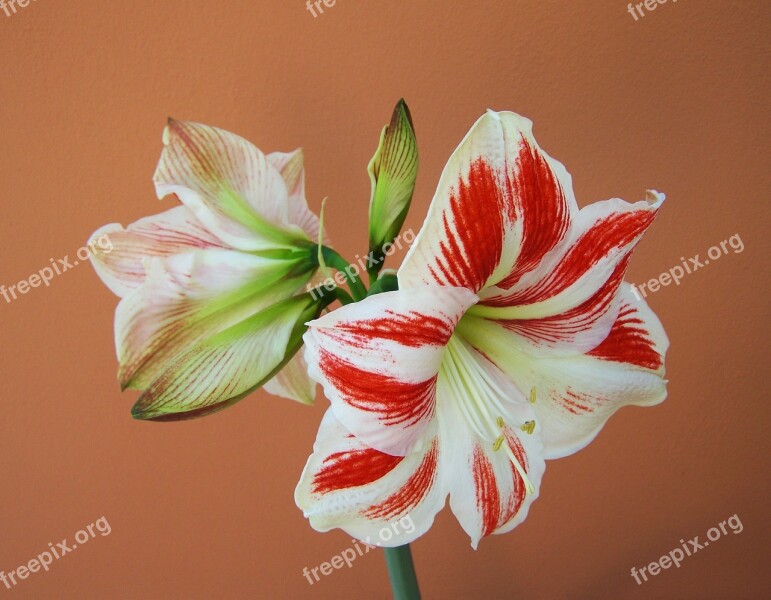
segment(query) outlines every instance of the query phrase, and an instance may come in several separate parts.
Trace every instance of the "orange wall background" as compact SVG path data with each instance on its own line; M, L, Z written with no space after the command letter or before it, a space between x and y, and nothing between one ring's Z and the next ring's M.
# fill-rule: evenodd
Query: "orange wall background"
M266 151L305 147L308 200L316 212L326 195L328 233L344 256L365 252L369 183L365 168L395 102L403 95L413 112L421 154L419 182L407 226L418 231L444 163L475 119L488 107L530 116L541 145L570 169L580 204L615 196L636 201L651 186L669 195L662 212L634 256L628 280L640 284L737 233L745 246L647 297L672 339L668 357L669 399L657 408L621 410L586 451L549 464L540 495L526 522L512 533L484 540L475 553L448 509L412 548L426 599L625 598L770 598L769 535L768 235L769 43L771 4L762 0L684 0L665 3L636 22L622 0L339 1L314 19L301 0L36 1L9 18L0 11L0 284L13 284L58 258L71 255L104 223L127 223L169 207L156 202L151 180L167 115L237 131ZM128 412L137 394L117 390L112 320L117 301L83 263L12 303L0 302L0 570L9 571L104 515L113 528L12 589L0 588L0 598L275 598L279 599L389 598L383 552L372 552L310 587L302 573L352 545L341 531L316 534L293 503L292 495L327 403L321 395L310 409L259 392L218 416L180 424L133 422ZM638 587L629 570L647 564L735 514L744 527Z

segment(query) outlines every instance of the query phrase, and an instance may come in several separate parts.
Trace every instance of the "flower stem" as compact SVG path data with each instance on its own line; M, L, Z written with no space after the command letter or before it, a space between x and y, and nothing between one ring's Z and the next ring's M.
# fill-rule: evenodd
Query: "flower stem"
M392 548L385 548L385 554L394 600L420 600L420 593L409 544L401 546Z
M354 302L353 298L344 290L341 288L335 288L334 293L335 293L335 297L339 300L342 305L350 304Z
M370 296L389 291L398 290L398 280L396 275L386 274L372 283L368 292L368 296Z
M353 296L354 300L359 301L366 297L367 293L366 288L358 276L358 267L348 263L343 257L334 250L326 246L321 246L321 253L325 263L343 274L348 283Z

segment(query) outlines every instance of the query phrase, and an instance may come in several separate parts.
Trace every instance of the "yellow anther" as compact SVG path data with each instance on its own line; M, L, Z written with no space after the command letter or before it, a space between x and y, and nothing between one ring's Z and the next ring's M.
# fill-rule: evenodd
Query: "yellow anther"
M500 450L501 447L505 439L505 436L501 435L495 441L493 445L493 450L496 451Z
M505 423L502 417L500 416L499 416L496 421L497 424L499 428L503 429L505 425Z
M530 403L535 403L536 401L536 388L534 387L532 387L530 393Z
M526 433L531 435L534 431L535 427L535 421L531 420L526 422L521 426L521 430Z

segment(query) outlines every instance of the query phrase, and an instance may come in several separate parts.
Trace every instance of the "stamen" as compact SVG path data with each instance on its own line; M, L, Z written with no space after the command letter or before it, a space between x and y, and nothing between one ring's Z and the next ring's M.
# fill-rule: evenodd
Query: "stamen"
M503 433L495 441L493 445L494 451L498 451L503 446L506 452L525 485L527 494L533 494L535 490L533 485L529 479L526 472L511 449L506 439L505 430L505 423L502 417L500 416L496 419L496 423ZM534 431L535 421L528 421L522 426L522 430L530 434Z
M522 479L526 487L526 494L533 494L535 490L533 485L529 479L526 473L511 449L507 442L504 446L505 450L507 453L515 468Z
M532 387L530 393L530 403L533 404L536 402L536 388L534 387Z

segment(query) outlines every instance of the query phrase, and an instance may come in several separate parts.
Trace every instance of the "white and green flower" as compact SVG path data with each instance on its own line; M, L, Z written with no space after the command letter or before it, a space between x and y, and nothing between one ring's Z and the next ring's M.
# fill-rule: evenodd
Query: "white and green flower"
M315 317L330 300L301 293L317 271L319 220L308 208L304 193L303 157L301 152L264 154L245 139L223 130L194 123L170 120L163 134L164 148L153 180L159 198L174 196L182 204L157 215L145 218L125 228L113 223L94 232L93 240L107 234L114 245L113 252L94 255L93 266L106 285L122 299L117 307L115 327L120 386L144 391L132 411L137 418L159 420L183 419L207 414L230 405L262 385L271 392L309 404L313 399L315 386L308 377L301 354L297 354L306 321Z

